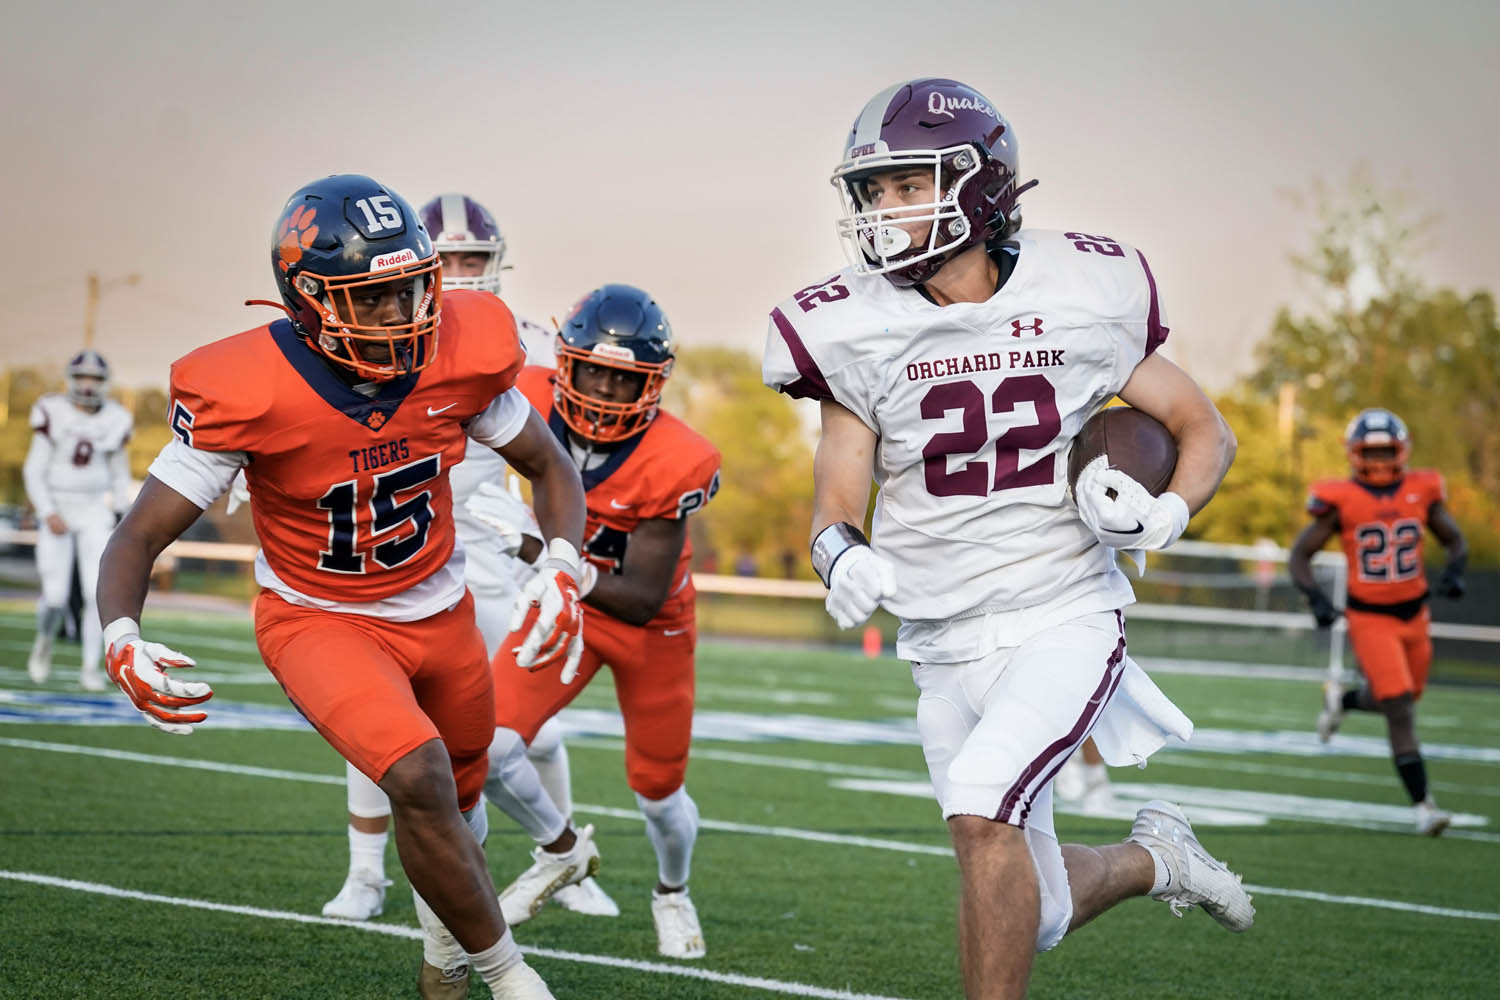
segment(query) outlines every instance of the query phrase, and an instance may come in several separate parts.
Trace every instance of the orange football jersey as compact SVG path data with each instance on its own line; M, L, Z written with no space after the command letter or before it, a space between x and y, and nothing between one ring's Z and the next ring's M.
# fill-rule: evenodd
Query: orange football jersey
M1336 510L1341 534L1341 544L1348 561L1348 591L1351 599L1369 604L1390 605L1422 598L1427 591L1422 555L1423 538L1432 504L1446 499L1442 475L1432 470L1409 470L1399 482L1390 487L1372 488L1353 479L1325 480L1313 483L1307 509L1315 518Z
M630 533L641 521L658 518L680 519L708 504L719 488L721 457L716 447L671 414L661 410L643 432L616 445L603 465L581 473L586 492L587 512L583 554L602 572L621 572ZM554 369L530 365L522 370L516 383L543 417L566 449L566 428L560 416L553 412ZM689 571L692 550L690 538L684 544L667 601L650 625L671 625L693 617L695 592ZM584 614L603 614L585 603Z
M369 398L349 386L282 320L201 347L172 365L170 426L187 445L206 451L243 451L251 457L246 469L254 525L271 570L298 592L327 601L364 602L385 599L406 590L444 566L455 548L448 471L465 457L465 424L513 385L524 360L512 315L497 297L476 291L444 294L434 362L420 372L385 383Z

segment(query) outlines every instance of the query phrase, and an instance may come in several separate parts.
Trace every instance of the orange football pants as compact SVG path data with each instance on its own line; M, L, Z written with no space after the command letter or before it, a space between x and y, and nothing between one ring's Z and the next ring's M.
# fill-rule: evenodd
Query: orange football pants
M1425 605L1418 615L1407 621L1388 615L1347 609L1346 613L1350 640L1360 667L1376 700L1385 700L1409 693L1418 699L1424 691L1433 655L1433 648L1430 636L1430 611Z
M649 799L662 799L684 784L692 729L696 627L694 619L634 626L586 608L583 633L585 645L577 678L569 685L560 683L561 662L531 673L516 665L513 648L517 643L509 636L494 657L495 725L516 730L529 745L542 725L576 697L604 665L611 669L625 730L625 764L629 788Z
M488 747L493 738L491 674L484 644L474 620L471 594L449 610L415 622L394 622L358 615L323 611L292 605L270 591L261 591L254 610L256 636L263 659L295 707L342 756L378 784L393 763L434 738L441 738L450 758L461 810L477 805L488 768Z

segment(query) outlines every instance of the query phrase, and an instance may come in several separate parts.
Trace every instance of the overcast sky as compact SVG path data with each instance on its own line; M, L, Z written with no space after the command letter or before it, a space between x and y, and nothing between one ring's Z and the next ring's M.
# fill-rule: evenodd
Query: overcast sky
M0 151L9 233L0 250L14 306L2 332L6 363L59 363L82 344L86 273L142 278L102 299L98 343L126 384L165 384L167 364L193 347L274 318L240 302L273 295L269 232L288 194L329 172L367 172L418 204L437 192L463 190L492 208L510 243L505 293L517 312L543 322L599 283L629 281L655 294L684 344L718 343L759 351L770 306L842 265L829 177L852 119L874 92L905 77L951 75L986 93L1013 124L1024 176L1042 180L1023 200L1028 226L1102 233L1139 246L1150 258L1174 328L1168 354L1213 388L1226 386L1297 284L1285 254L1305 244L1311 223L1279 194L1321 177L1340 183L1359 162L1439 218L1418 271L1431 282L1473 291L1500 277L1500 204L1493 176L1500 159L1500 4L1363 2L939 2L582 3L165 2L107 5L69 1L10 6L0 44Z

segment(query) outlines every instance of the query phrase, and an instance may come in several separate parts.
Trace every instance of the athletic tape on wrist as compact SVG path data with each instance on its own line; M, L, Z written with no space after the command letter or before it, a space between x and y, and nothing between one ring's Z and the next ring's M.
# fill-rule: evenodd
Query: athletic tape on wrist
M830 586L831 573L838 559L850 549L859 546L869 546L868 540L859 528L847 522L839 522L825 527L815 538L811 547L811 559L813 567L826 587Z
M109 623L103 630L102 637L104 648L107 650L114 646L119 640L129 637L139 638L140 632L140 626L135 620L122 616Z

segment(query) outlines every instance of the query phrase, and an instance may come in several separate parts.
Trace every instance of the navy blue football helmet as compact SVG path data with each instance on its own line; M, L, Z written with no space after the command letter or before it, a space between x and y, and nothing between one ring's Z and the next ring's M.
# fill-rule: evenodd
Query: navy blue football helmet
M643 290L625 284L609 284L590 292L574 306L559 332L557 344L558 375L554 395L554 407L569 428L584 439L601 444L627 439L644 429L658 413L662 388L672 369L676 354L670 325L660 306ZM631 402L615 402L583 394L576 385L576 366L581 362L640 374L643 378L641 393Z
M1387 486L1400 481L1404 475L1411 448L1409 433L1403 421L1390 410L1382 408L1370 408L1361 412L1350 422L1345 432L1345 447L1353 475L1358 479L1373 486Z
M290 197L273 230L271 257L284 308L298 333L330 361L352 370L361 380L384 381L423 369L436 358L436 334L441 302L440 259L418 215L402 197L369 177L338 174L310 183ZM411 314L398 323L362 322L355 301L391 282L410 283Z

